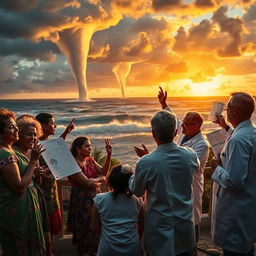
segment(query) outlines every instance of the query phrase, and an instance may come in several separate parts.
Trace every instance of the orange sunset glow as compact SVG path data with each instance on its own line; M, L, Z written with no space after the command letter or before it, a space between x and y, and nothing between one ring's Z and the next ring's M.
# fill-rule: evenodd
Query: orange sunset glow
M84 101L92 98L153 97L160 86L167 90L169 95L176 97L197 96L226 96L235 91L245 91L256 96L256 1L216 0L141 0L133 1L119 0L103 1L86 0L44 1L40 0L24 1L13 0L0 3L0 20L1 24L0 33L0 87L2 99L65 98L77 98Z

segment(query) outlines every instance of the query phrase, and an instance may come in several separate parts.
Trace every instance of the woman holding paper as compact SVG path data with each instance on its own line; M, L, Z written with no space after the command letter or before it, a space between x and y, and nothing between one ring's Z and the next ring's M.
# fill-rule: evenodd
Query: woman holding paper
M38 256L45 255L45 242L44 238L42 217L40 207L38 193L32 179L38 160L43 150L41 144L34 141L30 144L31 148L30 160L22 153L13 149L13 144L19 140L18 129L15 119L14 113L6 109L1 109L0 112L0 240L3 252L3 255L19 255L21 254L31 256L37 255ZM33 138L36 130L27 130L26 133L31 133Z
M62 228L62 220L59 201L58 196L57 183L51 174L50 176L44 178L41 187L44 192L46 201L49 218L50 226L50 231L51 235L57 235ZM36 118L40 123L42 127L43 133L39 140L48 140L49 136L55 134L56 124L53 115L49 113L41 113L36 116ZM70 133L74 128L74 119L72 119L61 136L64 140L69 132ZM40 166L48 166L43 159L44 158L40 158Z
M104 166L102 168L91 156L91 149L92 151L91 143L88 137L82 136L77 138L72 142L71 151L77 162L81 168L81 172L70 176L72 184L68 217L68 229L73 232L73 243L76 244L78 256L83 255L86 253L90 255L96 255L98 245L99 241L99 237L90 227L92 219L93 199L96 194L100 192L100 186L105 180L105 176L109 169L112 152L112 147L110 144L108 139L105 140L105 146L107 155L106 157Z

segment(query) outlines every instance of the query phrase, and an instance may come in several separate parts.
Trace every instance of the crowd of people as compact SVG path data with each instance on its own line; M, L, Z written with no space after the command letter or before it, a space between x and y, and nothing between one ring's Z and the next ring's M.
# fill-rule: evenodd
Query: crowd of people
M136 163L135 170L127 164L119 164L110 170L112 147L108 139L105 140L106 158L102 167L92 156L92 147L89 137L81 136L74 139L70 150L81 171L68 177L72 186L68 213L67 228L72 233L77 255L120 256L188 256L197 255L197 244L200 234L200 226L202 211L202 199L204 184L204 170L209 154L209 145L202 134L203 116L197 112L187 112L182 120L178 120L174 112L167 103L167 93L160 87L158 99L162 109L154 114L151 119L152 136L156 143L156 147L151 153L143 143L141 147L133 147L140 158ZM62 218L58 198L57 184L41 154L45 150L40 141L48 140L50 136L55 134L56 125L53 115L49 113L40 113L35 117L27 114L16 118L14 113L7 109L0 109L0 243L4 256L26 255L30 256L53 255L53 236L58 234L62 226ZM255 101L252 96L244 92L232 93L226 108L228 124L222 115L216 116L216 122L227 132L227 138L219 157L213 158L211 162L213 186L212 234L214 243L223 249L223 256L253 256L256 237L256 129L251 119L255 106ZM72 119L61 136L64 140L74 128L75 119Z

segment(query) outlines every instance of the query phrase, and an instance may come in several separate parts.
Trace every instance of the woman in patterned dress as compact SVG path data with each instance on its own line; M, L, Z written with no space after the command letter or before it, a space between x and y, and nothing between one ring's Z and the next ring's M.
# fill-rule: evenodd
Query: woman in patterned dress
M38 137L42 136L42 129L40 123L31 115L26 114L19 117L16 122L19 130L19 140L15 143L13 148L20 154L25 161L29 162L30 157L31 153L31 149ZM40 203L40 207L43 221L43 225L44 235L46 246L46 256L52 256L52 243L51 239L49 226L48 215L45 199L44 193L40 187L42 181L42 177L46 177L45 169L39 166L39 161L38 161L36 170L34 174L33 180L35 185L37 189L38 194Z
M92 218L93 200L96 194L100 192L100 186L105 180L105 176L109 169L112 152L112 147L110 144L108 139L105 140L105 146L107 155L106 157L104 166L102 168L91 156L91 149L92 151L91 143L88 137L82 136L77 138L72 142L71 151L81 169L80 173L70 176L70 180L72 184L68 217L68 229L73 232L73 244L75 244L77 249L77 255L81 256L86 253L90 255L96 255L99 240L99 236L90 228Z
M15 121L15 117L14 113L6 109L1 109L0 112L0 241L3 252L3 256L40 256L45 255L45 243L43 229L43 225L37 190L33 183L32 179L37 162L42 152L42 145L36 141L32 147L30 160L26 159L23 155L13 149L12 144L19 140L18 133L18 128Z

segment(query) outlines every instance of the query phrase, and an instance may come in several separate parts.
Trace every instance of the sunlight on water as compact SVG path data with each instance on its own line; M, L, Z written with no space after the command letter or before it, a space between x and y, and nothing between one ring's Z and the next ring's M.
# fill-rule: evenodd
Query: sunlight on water
M66 138L69 145L75 137L85 135L90 137L93 145L104 151L104 138L109 137L113 146L113 156L124 163L126 162L134 165L138 159L133 149L133 146L141 146L142 143L146 144L151 151L156 146L152 138L150 126L149 122L151 117L154 112L161 108L156 98L133 98L129 99L97 99L87 102L81 102L65 100L4 100L0 101L0 108L6 107L15 112L17 116L27 113L35 115L41 112L49 112L53 114L58 126L54 137L58 137L63 131L70 120L75 117L76 129ZM178 118L182 119L183 115L188 111L196 111L201 112L205 120L202 129L203 134L219 128L218 126L207 120L213 101L227 102L228 97L191 97L189 98L170 98L168 102L176 114ZM255 121L256 117L254 112L253 119Z

